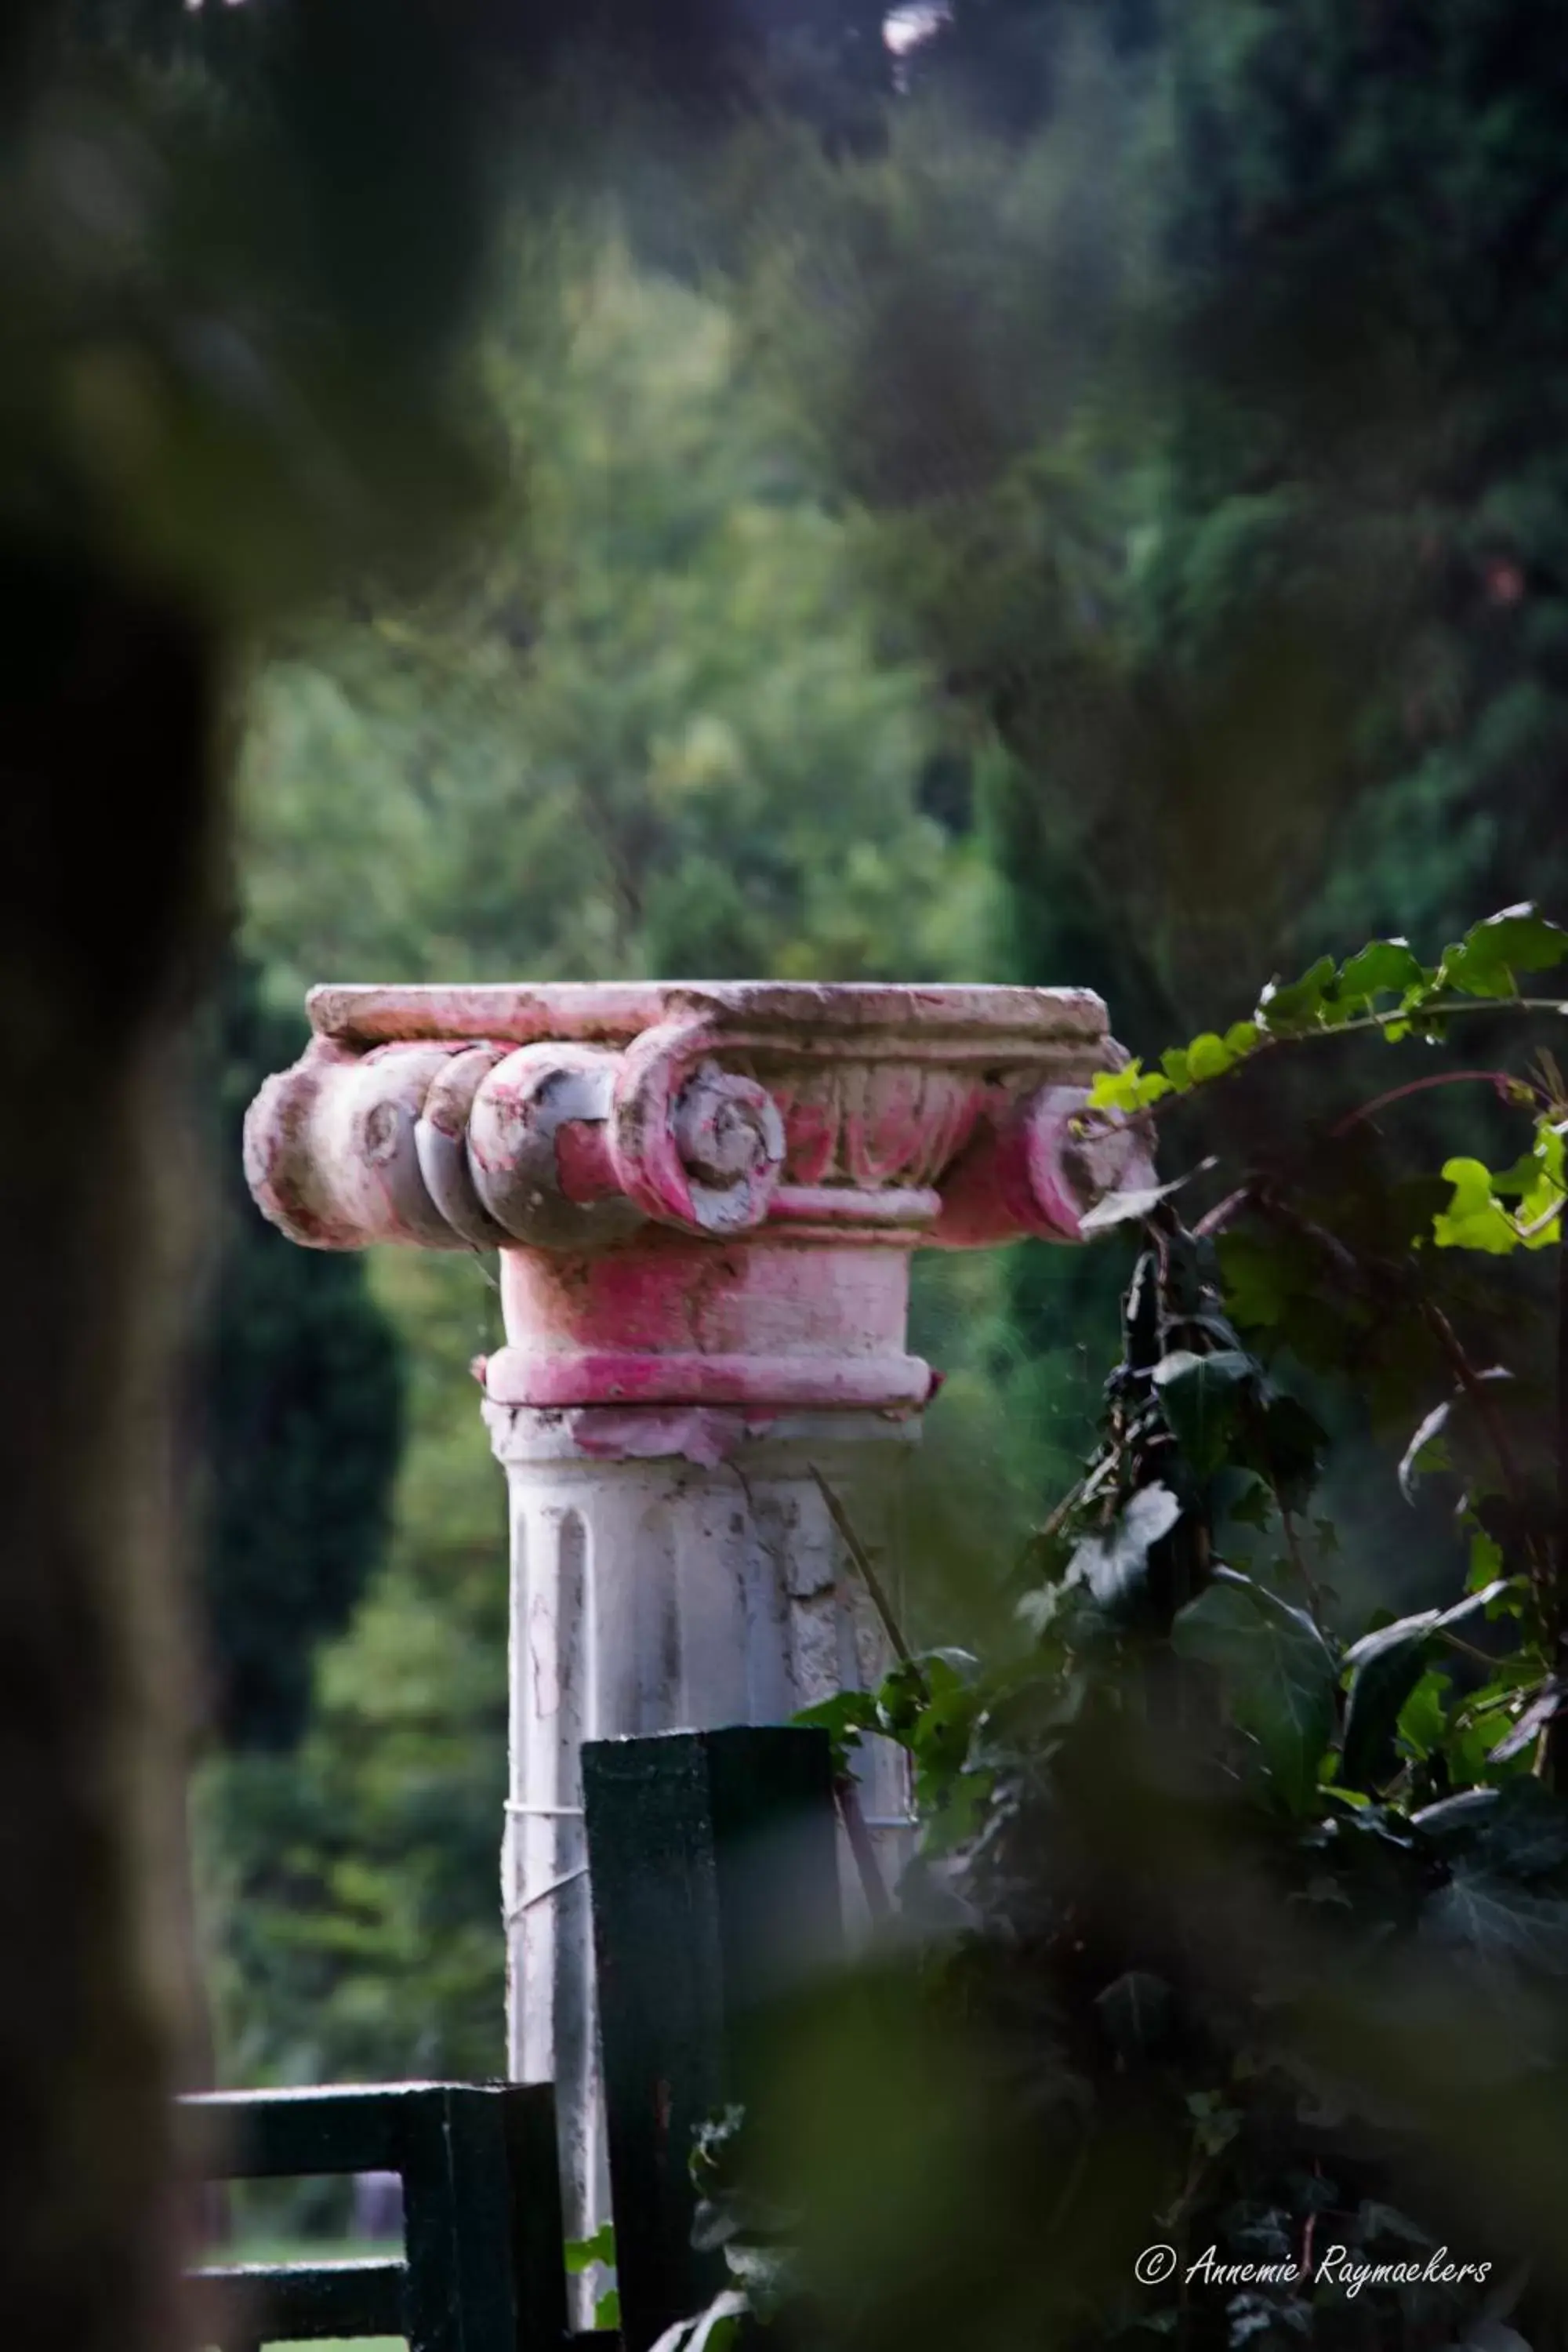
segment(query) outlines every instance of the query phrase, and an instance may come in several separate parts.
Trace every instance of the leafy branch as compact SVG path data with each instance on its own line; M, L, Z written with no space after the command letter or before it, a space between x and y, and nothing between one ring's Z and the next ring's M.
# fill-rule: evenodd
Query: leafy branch
M1120 1070L1098 1073L1089 1096L1089 1113L1151 1118L1200 1089L1234 1076L1270 1052L1372 1032L1394 1044L1414 1036L1440 1043L1454 1018L1566 1011L1565 1000L1523 993L1519 975L1552 970L1568 959L1568 933L1526 904L1488 918L1447 949L1436 965L1423 965L1402 939L1373 942L1340 964L1322 957L1295 982L1268 983L1250 1018L1165 1051L1158 1069L1146 1072L1137 1058ZM1543 1055L1541 1078L1532 1082L1495 1068L1432 1074L1394 1087L1347 1113L1331 1131L1336 1137L1412 1096L1442 1087L1486 1082L1507 1102L1536 1112L1537 1129L1531 1152L1509 1169L1494 1174L1477 1160L1456 1160L1444 1169L1456 1197L1433 1234L1439 1245L1472 1247L1504 1255L1519 1244L1538 1248L1559 1238L1559 1213L1568 1194L1563 1171L1563 1134L1568 1105L1555 1064Z

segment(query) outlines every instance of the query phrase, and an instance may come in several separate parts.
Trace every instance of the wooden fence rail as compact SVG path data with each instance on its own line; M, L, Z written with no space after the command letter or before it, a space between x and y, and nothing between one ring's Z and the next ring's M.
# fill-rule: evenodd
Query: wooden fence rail
M692 2250L689 2154L696 2125L725 2102L744 2098L776 2004L837 1953L840 1929L830 1752L825 1734L792 1728L741 1728L586 1744L582 1757L624 2352L646 2352L670 2322L700 2306L722 2280L720 2258ZM331 2263L214 2266L194 2273L204 2339L227 2352L256 2352L262 2344L403 2334L413 2352L553 2352L614 2338L570 2337L554 2105L551 2085L430 2084L208 2094L181 2102L195 2173L214 2180L395 2171L404 2184L405 2248L402 2258Z

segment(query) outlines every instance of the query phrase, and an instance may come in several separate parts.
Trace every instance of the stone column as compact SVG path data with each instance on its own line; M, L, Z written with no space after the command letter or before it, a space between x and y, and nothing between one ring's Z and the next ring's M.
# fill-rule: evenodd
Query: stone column
M503 1864L512 2074L558 2083L569 2229L586 2231L605 2202L578 1755L584 1738L782 1720L821 1696L878 1680L889 1655L883 1611L899 1606L889 1475L936 1382L905 1339L910 1257L917 1246L981 1246L1030 1233L1071 1243L1089 1208L1120 1183L1146 1181L1140 1144L1129 1131L1075 1132L1089 1076L1119 1058L1097 997L1070 991L737 983L318 989L310 999L313 1038L300 1064L265 1087L247 1124L247 1173L265 1213L304 1244L344 1248L379 1241L500 1251L506 1345L484 1368L485 1414L510 1486L511 1521L510 1784ZM858 1807L889 1879L895 1871L908 1798L890 1748L863 1762ZM824 1487L841 1502L881 1570L873 1595L847 1556Z

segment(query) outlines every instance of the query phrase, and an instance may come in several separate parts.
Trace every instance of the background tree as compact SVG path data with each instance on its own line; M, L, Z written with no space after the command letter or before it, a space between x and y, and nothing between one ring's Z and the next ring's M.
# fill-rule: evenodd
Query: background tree
M242 1118L266 1076L297 1055L304 1042L303 1023L268 1011L254 966L240 961L226 974L214 1083L220 1200L214 1322L198 1383L209 1475L208 1524L201 1549L205 1607L203 1631L216 1733L230 1747L288 1748L304 1727L315 1646L344 1627L386 1538L391 1483L400 1447L402 1368L389 1319L368 1296L363 1262L348 1257L314 1265L260 1219L243 1180Z
M567 223L553 238L536 229L499 302L480 373L518 499L498 509L489 537L432 601L405 611L388 603L271 667L258 683L243 779L247 940L290 987L330 970L465 976L924 976L984 961L984 866L921 807L921 780L943 742L928 682L855 580L846 532L801 481L765 401L738 367L731 319L719 302L632 262L614 222Z

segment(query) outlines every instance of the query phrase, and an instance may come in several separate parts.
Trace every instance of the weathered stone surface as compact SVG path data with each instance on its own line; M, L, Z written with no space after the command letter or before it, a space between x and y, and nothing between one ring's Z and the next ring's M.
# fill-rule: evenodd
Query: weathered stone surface
M296 1069L268 1083L247 1129L250 1181L266 1213L302 1244L333 1248L390 1239L438 1247L502 1247L508 1346L489 1361L487 1391L499 1403L550 1408L591 1402L908 1409L925 1400L931 1375L903 1349L908 1254L913 1247L984 1245L1026 1234L1076 1240L1080 1214L1131 1173L1141 1146L1126 1129L1085 1139L1073 1131L1086 1079L1114 1055L1100 1000L1083 992L976 988L811 987L763 984L317 991L310 1003L315 1040Z

